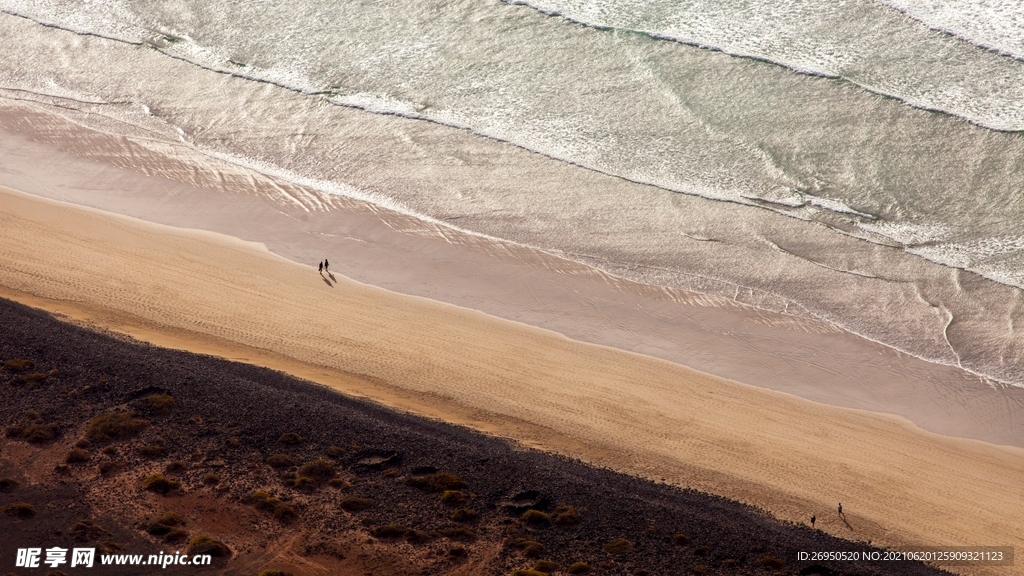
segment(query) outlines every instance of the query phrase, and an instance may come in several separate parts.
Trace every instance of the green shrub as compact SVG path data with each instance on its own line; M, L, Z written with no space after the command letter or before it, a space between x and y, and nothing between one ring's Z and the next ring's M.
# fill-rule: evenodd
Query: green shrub
M161 494L166 494L172 490L180 489L180 483L169 479L160 474L151 474L144 479L142 485L145 490Z
M9 504L0 508L5 514L24 519L32 518L37 514L34 508L31 504L23 502L14 502L16 503Z
M370 531L371 535L377 538L402 538L410 531L407 527L397 524L390 524L388 525L374 527Z
M451 519L456 522L466 522L474 520L478 517L478 513L474 510L468 509L462 508L464 509L458 509L453 512L451 516Z
M346 450L340 446L332 445L326 451L326 455L332 458L337 458L343 456L346 452Z
M204 475L202 479L203 483L210 486L218 484L220 481L220 476L214 473L209 473Z
M578 561L570 565L567 569L567 573L572 574L582 574L586 573L590 571L590 566L586 562Z
M776 569L780 568L784 565L784 561L780 559L774 557L768 556L764 556L760 561L761 565L765 567L771 569Z
M92 441L101 442L107 442L115 440L124 440L135 436L150 424L146 419L136 418L134 414L130 412L100 414L91 420L86 430L86 437Z
M290 574L283 571L277 570L264 570L257 575L260 576L290 576Z
M682 533L676 533L673 538L673 542L678 545L684 545L688 543L690 539L686 534Z
M610 554L622 554L630 552L633 550L633 544L629 541L623 538L613 538L604 545L603 550Z
M514 570L509 576L548 576L545 573L534 570Z
M88 452L86 450L79 448L74 448L66 454L65 462L69 464L76 464L88 462L90 457Z
M695 574L699 576L705 574L707 571L707 567L701 564L698 564L691 567L691 571Z
M18 488L20 485L17 481L9 478L2 478L0 481L0 493L5 493L10 492Z
M551 523L551 516L548 514L539 510L529 509L524 512L521 517L522 520L527 523L537 525L545 525Z
M406 479L405 484L431 492L442 492L452 490L456 490L465 486L464 482L458 477L452 474L443 472L437 472L430 474L413 476Z
M341 478L333 478L327 482L329 486L336 488L345 488L349 487L349 483L345 480Z
M222 542L207 536L200 536L194 538L189 541L188 553L191 555L209 555L215 557L229 557L231 553L230 549Z
M698 547L693 549L693 554L697 556L708 556L711 552L711 548L707 545Z
M357 512L369 509L376 505L376 501L370 498L350 497L342 500L339 506L344 510L350 512Z
M271 466L277 468L294 466L294 460L286 454L282 454L278 453L271 456L266 459L266 463Z

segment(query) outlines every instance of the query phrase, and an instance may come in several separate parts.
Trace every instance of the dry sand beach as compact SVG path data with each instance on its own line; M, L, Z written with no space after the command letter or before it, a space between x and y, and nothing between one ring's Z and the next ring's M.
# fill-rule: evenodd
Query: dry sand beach
M280 369L348 393L365 396L400 408L459 423L626 472L723 495L763 507L783 519L800 522L817 513L819 527L835 535L885 545L1014 545L1019 551L1024 541L1024 450L927 432L899 417L830 406L720 378L656 358L572 340L558 334L465 309L357 283L336 273L333 278L265 251L264 247L212 233L175 229L4 190L0 202L0 295L161 345L213 354ZM844 502L849 528L833 512L838 500ZM1016 568L988 568L989 573L1015 573Z

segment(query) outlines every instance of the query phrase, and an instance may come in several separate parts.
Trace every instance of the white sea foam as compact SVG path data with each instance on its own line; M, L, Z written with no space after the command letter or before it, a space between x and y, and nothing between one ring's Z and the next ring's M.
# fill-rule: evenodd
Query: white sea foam
M865 310L782 274L783 264L765 272L756 251L775 245L816 283L828 287L838 274L856 284L886 278L888 253L865 242L854 248L827 235L800 234L791 225L853 233L948 266L976 271L1000 282L1020 282L1024 268L1024 208L1019 201L1024 175L1017 166L1024 151L1022 139L906 106L902 102L1010 124L1024 108L1017 62L935 32L895 10L861 3L863 14L851 18L846 3L790 2L771 12L738 3L669 3L653 0L629 11L625 3L546 0L531 3L607 29L582 27L523 6L476 0L390 0L366 6L305 1L258 6L238 1L117 0L94 12L73 4L0 0L0 7L58 27L134 43L128 45L0 21L3 31L22 32L1 42L13 56L0 65L0 85L56 98L78 95L99 122L104 116L170 133L206 155L323 192L363 200L445 227L508 240L570 257L641 282L674 283L762 306L811 314L935 362L950 362L945 341L933 346L948 318L936 328L930 307ZM371 189L334 166L348 133L325 111L316 126L305 116L334 105L432 122L506 142L568 164L659 188L611 199L601 193L534 197L522 182L481 186L458 182L437 189L397 177ZM741 204L711 227L678 206L692 206L668 191ZM638 35L631 30L721 48L712 38L735 43L735 53L781 62L819 76L800 75L778 66ZM788 224L750 231L752 204L793 217ZM226 74L253 81L245 96L222 92ZM197 70L195 84L181 88L166 70L185 70ZM891 279L893 302L901 303L909 277ZM438 162L489 164L458 152ZM681 255L688 241L717 248ZM292 198L307 210L322 209L310 198ZM970 368L1005 379L1004 374L980 365ZM731 253L746 233L757 239ZM402 161L378 169L403 172ZM288 88L287 96L258 82ZM900 100L879 97L869 91L890 93Z

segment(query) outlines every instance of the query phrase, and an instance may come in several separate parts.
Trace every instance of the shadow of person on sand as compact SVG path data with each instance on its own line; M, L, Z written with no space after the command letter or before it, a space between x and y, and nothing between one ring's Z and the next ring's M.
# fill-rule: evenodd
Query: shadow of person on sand
M846 527L852 531L854 530L851 525L848 521L846 515L842 513L839 517L846 526Z
M333 287L333 286L332 282L325 277L324 276L322 272L321 275L320 273L322 279L329 287Z
M336 283L337 281L333 274L329 272L327 272L327 274L330 279L331 280Z

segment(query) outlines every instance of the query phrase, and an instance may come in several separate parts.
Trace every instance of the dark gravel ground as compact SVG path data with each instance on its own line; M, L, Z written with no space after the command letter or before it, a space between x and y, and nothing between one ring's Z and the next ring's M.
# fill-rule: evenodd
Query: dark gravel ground
M557 563L562 571L578 560L588 563L592 573L624 575L655 574L945 574L934 568L907 562L810 563L797 561L797 551L826 550L869 551L868 545L841 540L804 526L784 523L750 507L718 497L650 482L526 448L460 427L404 414L263 368L150 346L66 324L43 312L0 299L0 362L21 357L34 360L33 368L21 371L0 368L0 425L9 432L0 442L37 449L80 441L90 420L104 413L126 409L149 421L147 429L123 440L84 442L91 469L109 460L108 469L136 483L132 471L179 460L188 465L178 477L182 493L201 490L201 477L214 471L223 479L214 494L225 503L244 503L253 491L272 483L276 495L295 506L298 518L280 525L284 530L307 526L322 534L359 532L362 539L436 548L447 563L436 563L422 573L443 573L458 566L458 546L472 555L489 548L486 572L497 575L532 566L539 557ZM52 503L75 498L79 467L56 467L51 486L23 486L0 492L0 506L27 500L41 510L67 510ZM33 520L0 514L0 533L12 536L0 542L0 573L13 567L14 548L25 545L19 534L38 534L49 521L58 533L74 521L74 514L48 512ZM344 488L287 486L301 473L294 467L271 469L264 459L282 452L299 464L329 455ZM121 547L151 538L132 520L114 517L111 510L90 509ZM441 495L415 485L437 470L458 476L466 501L453 505L442 502ZM563 505L574 507L578 520L564 525L525 522L522 515L529 508L550 514ZM55 438L31 444L16 431L33 422L54 425ZM360 497L376 501L368 510L351 512L340 509L343 500ZM148 400L164 393L174 398L174 408L163 415ZM472 509L478 516L468 521L452 520L453 509ZM626 552L612 553L605 548L615 538L627 540ZM143 445L163 447L160 455L139 456ZM1 472L16 480L20 471L10 466ZM281 441L287 433L302 437L296 444ZM395 524L394 534L372 529ZM118 497L129 500L142 489ZM319 553L313 541L308 552Z

